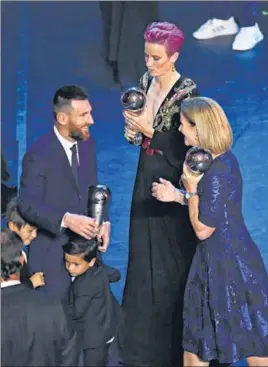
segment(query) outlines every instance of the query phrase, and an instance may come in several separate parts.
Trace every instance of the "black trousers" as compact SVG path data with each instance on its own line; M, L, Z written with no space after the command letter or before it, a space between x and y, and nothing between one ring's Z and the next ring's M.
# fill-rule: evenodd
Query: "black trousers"
M111 344L112 343L105 344L96 348L92 348L86 349L83 350L84 367L103 367L107 366L109 359L109 352Z

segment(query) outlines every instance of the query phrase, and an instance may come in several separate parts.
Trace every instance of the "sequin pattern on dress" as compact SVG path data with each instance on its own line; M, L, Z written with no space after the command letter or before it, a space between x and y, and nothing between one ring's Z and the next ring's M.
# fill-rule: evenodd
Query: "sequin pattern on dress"
M223 363L233 363L248 356L268 356L268 276L259 249L252 239L245 225L241 210L242 194L242 180L238 163L233 154L229 151L215 159L210 169L205 174L199 184L198 190L200 199L199 208L199 219L203 224L216 229L210 238L199 242L191 267L185 292L184 311L184 329L183 346L185 350L196 354L204 360L216 359Z

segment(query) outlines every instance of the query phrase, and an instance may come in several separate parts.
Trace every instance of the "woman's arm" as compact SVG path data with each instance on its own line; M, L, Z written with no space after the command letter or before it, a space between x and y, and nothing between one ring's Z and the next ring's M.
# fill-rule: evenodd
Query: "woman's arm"
M159 183L155 181L152 185L152 196L156 198L158 200L164 202L176 202L181 204L182 205L187 205L184 195L181 191L175 188L170 181L160 178Z
M214 232L216 228L209 227L200 222L198 218L199 218L199 197L198 195L194 195L189 198L188 201L189 214L190 220L197 237L201 240L205 240L211 236Z
M210 227L202 223L199 219L199 197L197 193L198 182L200 181L203 175L198 176L191 174L190 170L189 170L184 162L183 170L183 174L181 178L184 186L187 192L194 194L188 198L188 202L189 214L190 220L197 237L201 240L204 240L210 237L214 232L216 228Z

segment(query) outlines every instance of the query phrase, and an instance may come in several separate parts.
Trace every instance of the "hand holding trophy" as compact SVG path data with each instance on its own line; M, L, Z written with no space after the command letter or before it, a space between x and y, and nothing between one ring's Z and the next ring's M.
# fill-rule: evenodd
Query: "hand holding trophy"
M185 160L185 163L192 173L199 175L205 173L210 167L212 163L213 159L212 155L209 150L199 147L192 147L187 153Z
M108 207L108 203L110 202L111 198L111 192L109 188L107 186L103 185L97 185L95 186L90 186L88 190L88 203L87 201L88 216L93 218L96 220L96 224L100 226L103 224L104 218L106 212Z
M185 164L187 168L194 176L198 177L207 171L210 167L213 161L213 159L212 155L209 150L205 149L201 147L194 147L190 148L186 155L185 160ZM180 183L181 190L185 195L187 190L186 191L181 178Z
M133 112L137 114L138 115L142 113L146 104L146 95L142 89L137 87L133 87L128 89L122 94L121 99L121 103L124 109L124 110ZM142 133L138 132L137 132L133 138L132 137L131 142L135 145L141 145L143 141L143 137Z

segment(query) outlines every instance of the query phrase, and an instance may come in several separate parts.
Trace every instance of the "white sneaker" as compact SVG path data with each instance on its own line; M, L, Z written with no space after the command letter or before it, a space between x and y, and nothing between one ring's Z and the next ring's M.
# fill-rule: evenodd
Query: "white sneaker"
M239 28L233 17L231 17L227 20L223 20L215 18L209 20L193 33L193 37L199 40L211 39L220 36L228 35L232 35L236 34L239 30Z
M254 26L248 27L242 27L239 32L236 36L232 45L232 50L244 51L252 49L258 43L263 40L264 36L260 30L258 25L257 22Z

